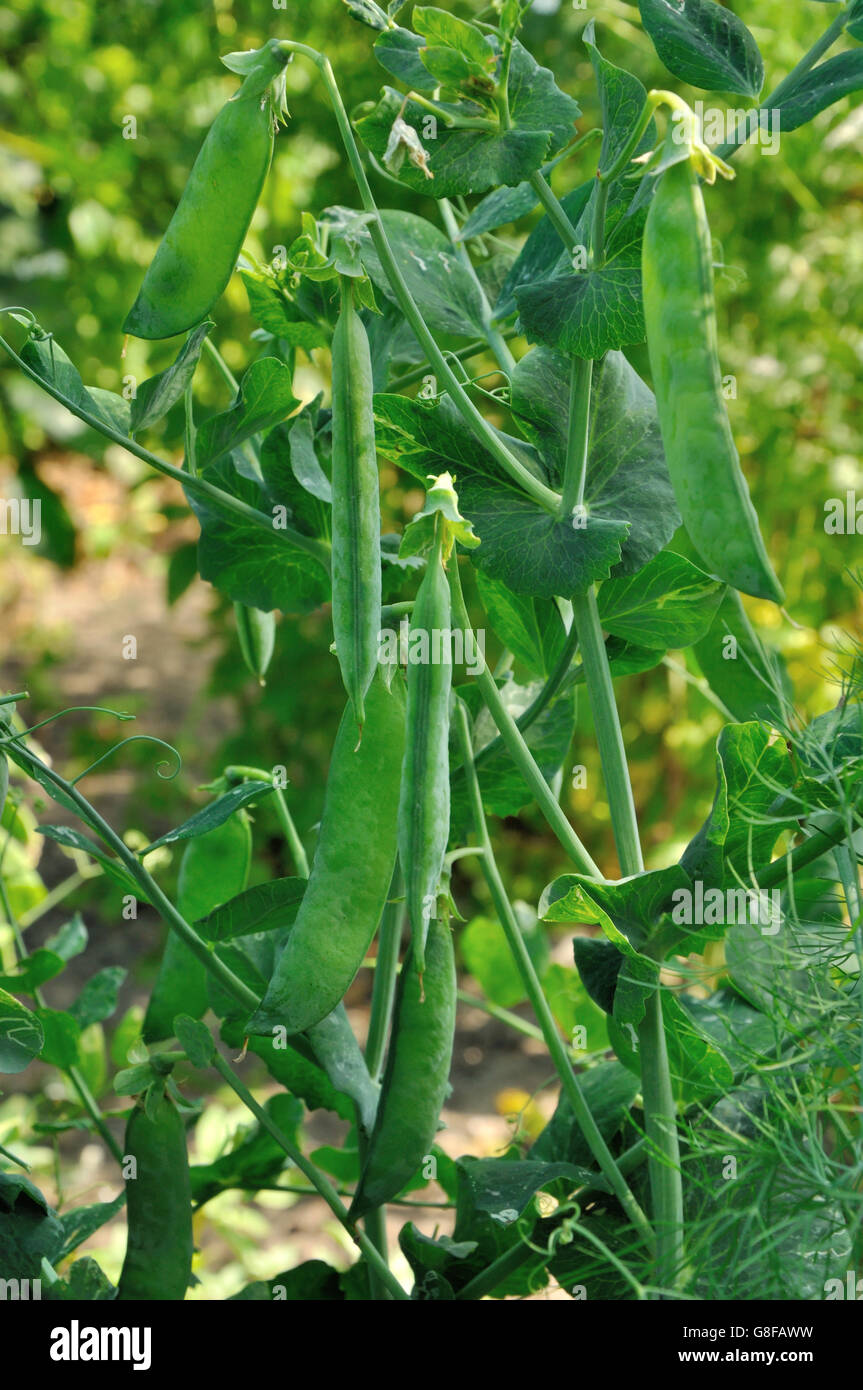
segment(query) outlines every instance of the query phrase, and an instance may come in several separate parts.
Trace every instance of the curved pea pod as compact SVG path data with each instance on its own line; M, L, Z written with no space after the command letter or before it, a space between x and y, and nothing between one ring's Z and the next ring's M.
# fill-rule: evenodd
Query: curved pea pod
M353 706L348 702L337 733L329 772L319 839L307 888L299 911L261 1005L246 1027L249 1035L272 1035L275 1028L284 1027L290 1035L315 1026L337 1006L359 970L379 922L388 892L396 855L396 808L405 734L404 698L398 675L390 691L379 673L368 690L363 738L357 750Z
M265 684L265 676L274 652L276 626L274 613L252 608L240 603L235 603L234 607L238 638L242 655L248 669L261 685Z
M400 974L392 1036L377 1114L359 1184L351 1208L351 1218L357 1218L397 1196L431 1151L448 1085L456 1017L456 975L452 935L447 923L434 919L429 924L424 975L421 983L408 955Z
M123 1155L135 1157L135 1177L129 1176L125 1187L128 1226L127 1247L118 1287L118 1299L154 1301L182 1300L191 1277L193 1246L191 1190L185 1129L182 1117L171 1099L163 1094L146 1108L139 1101L127 1121Z
M354 308L350 280L342 280L342 308L335 329L332 346L332 545L333 621L336 649L345 687L353 703L357 724L364 725L364 701L377 666L381 600L380 502L373 409L373 380L369 344L364 324Z
M424 944L429 922L435 915L438 890L449 834L450 815L449 742L450 697L452 678L450 639L451 608L449 588L441 558L441 542L439 536L416 599L411 621L408 651L407 695L407 735L399 804L398 845L406 882L406 900L411 930L414 967L421 976L424 966Z
M662 436L677 503L694 546L710 570L732 586L748 594L782 603L785 597L768 559L730 428L721 389L710 234L701 189L689 159L668 168L662 176L648 213L643 245L643 295L649 354Z
M271 40L246 64L247 75L236 95L220 110L199 152L178 205L145 276L141 289L124 323L124 332L145 339L167 338L190 329L203 320L226 287L235 266L269 170L273 150L274 116L267 90L284 68L289 57Z

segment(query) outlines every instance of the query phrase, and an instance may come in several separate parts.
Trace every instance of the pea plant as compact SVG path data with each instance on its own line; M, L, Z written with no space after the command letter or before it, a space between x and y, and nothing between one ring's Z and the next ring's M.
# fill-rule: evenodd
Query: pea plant
M577 134L580 107L518 39L530 0L497 0L470 19L430 6L345 0L391 84L349 117L328 58L292 36L222 60L242 83L215 119L123 329L153 341L185 334L172 366L138 385L133 400L87 385L50 331L19 306L3 348L23 373L87 425L180 485L199 525L198 573L234 604L241 653L262 680L282 621L332 604L333 676L346 692L310 866L281 767L216 770L205 806L136 852L83 793L43 756L21 691L0 702L0 765L8 837L30 780L79 826L42 824L40 833L87 856L170 928L140 1038L133 1039L113 1084L132 1104L119 1139L87 1086L80 1028L116 1007L104 978L65 1012L48 1007L43 988L82 942L74 924L29 955L5 888L4 907L19 953L0 981L0 1060L9 1073L40 1057L65 1073L78 1100L74 1121L104 1139L125 1180L116 1201L56 1216L7 1150L0 1160L3 1276L42 1279L46 1298L182 1300L193 1278L193 1212L222 1191L287 1184L322 1197L356 1249L347 1272L313 1260L237 1292L235 1298L447 1300L523 1297L557 1285L576 1300L841 1298L860 1246L861 889L863 738L860 655L851 638L836 655L837 705L814 719L801 710L782 660L758 633L740 595L782 607L784 592L764 545L728 421L719 352L708 210L723 194L743 147L779 141L863 83L862 0L830 5L828 28L774 91L762 99L763 57L744 22L713 0L639 0L659 73L711 94L712 107L642 83L604 55L600 20L584 28L602 126ZM497 918L496 937L535 1021L502 1007L488 978L486 1008L544 1043L560 1090L555 1111L538 1135L519 1131L499 1156L451 1158L437 1143L456 1028L460 858L474 856ZM682 853L655 851L646 869L614 680L666 662L697 684L721 714L713 807ZM255 329L239 383L215 346L218 301L235 269L278 140L290 139L285 70L298 61L327 89L356 188L356 204L305 212L299 234L266 264L239 259ZM560 850L560 874L535 890L535 921L525 924L497 862L496 825L533 805ZM251 1112L250 1127L217 1162L189 1166L186 1133L199 1111L188 1095L213 1070ZM578 698L589 703L619 865L608 878L592 856L604 841L572 749ZM275 807L296 874L248 887L253 803ZM68 1256L125 1202L129 1242L117 1289L93 1259ZM398 1238L413 1284L394 1275L384 1214L442 1194L447 1212L434 1236L405 1221ZM399 534L382 533L379 463L425 490L425 502ZM303 1152L302 1115L323 1106L350 1123L342 1152ZM294 392L297 361L331 352L332 399L301 404ZM232 398L224 411L196 420L195 373L203 353L216 365ZM157 456L141 440L176 405L186 411L182 464ZM368 1034L361 1048L342 1002L359 970L374 965ZM380 206L394 187L435 201L437 219ZM183 848L175 901L157 883L158 850ZM241 1080L248 1052L262 1060L271 1080L264 1102ZM572 964L550 965L547 938L569 932ZM652 386L626 356L646 340ZM506 649L494 670L485 661L486 631ZM519 242L512 226L538 210L532 231Z

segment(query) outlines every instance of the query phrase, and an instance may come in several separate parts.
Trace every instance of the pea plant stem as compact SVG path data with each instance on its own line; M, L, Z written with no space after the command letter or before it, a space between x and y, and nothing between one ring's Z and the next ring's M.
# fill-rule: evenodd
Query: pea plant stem
M331 66L326 56L302 44L283 39L282 45L286 50L303 54L315 64L325 84L364 209L370 214L369 232L395 298L439 379L444 383L453 403L474 435L522 490L547 511L555 514L559 501L558 495L539 480L513 455L475 405L456 376L427 326L405 280L391 247L364 168L349 119Z
M573 358L570 370L569 428L560 512L561 520L573 515L576 508L583 504L586 483L589 439L589 423L593 370L593 359Z
M325 543L286 526L275 529L271 517L205 480L162 459L71 400L52 383L35 372L14 350L7 341L0 336L0 346L27 377L84 423L187 490L207 499L223 511L234 514L250 524L283 542L310 555L329 573L330 567L330 550Z
M256 1118L261 1126L274 1140L309 1181L357 1245L377 1277L394 1300L409 1301L409 1296L401 1286L376 1247L366 1234L351 1224L348 1213L335 1188L326 1176L310 1162L274 1122L248 1089L235 1075L226 1061L215 1051L212 1063L225 1081Z
M232 765L225 769L225 775L231 780L269 781L274 787L274 801L276 812L284 837L294 861L298 876L308 880L310 870L307 855L290 811L282 787L275 784L273 773L264 770L250 767Z
M428 374L430 364L425 362L396 378L391 382L388 389L394 393L398 393L409 386L422 380L424 376ZM445 355L449 358L463 362L481 354L487 350L488 344L487 339L475 341L462 348L455 350L447 350ZM498 334L504 344L519 336L512 328Z
M473 756L467 709L462 700L456 699L456 726L462 751L475 834L483 850L479 862L510 949L532 1006L562 1086L593 1156L634 1226L652 1249L654 1242L651 1227L619 1170L587 1104L532 962L497 866L488 832Z
M578 634L574 624L570 629L556 665L534 700L514 721L518 730L523 734L539 717L558 693L570 670L578 645ZM475 761L477 768L481 767L504 746L503 738L499 734L476 753Z
M577 244L577 234L574 226L546 180L540 172L531 176L530 183L551 223L554 227L565 247L571 252Z
M602 873L573 829L538 766L514 720L505 706L493 677L483 658L481 670L476 678L480 693L511 757L527 782L546 820L567 853L580 870L593 878L602 880ZM450 561L449 572L453 621L461 626L466 638L472 629L462 593L457 558L454 554ZM465 650L479 650L476 645Z
M386 1044L393 1008L405 912L404 894L405 888L403 875L398 862L392 878L388 899L383 912L380 926L365 1054L367 1067L372 1080L379 1083L383 1070Z

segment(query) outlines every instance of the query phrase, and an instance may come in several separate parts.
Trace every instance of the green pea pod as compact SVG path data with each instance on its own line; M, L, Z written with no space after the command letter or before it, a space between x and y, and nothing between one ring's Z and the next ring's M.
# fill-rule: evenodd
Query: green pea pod
M274 116L268 90L289 60L276 41L269 41L246 66L247 75L236 95L220 110L197 157L180 200L124 324L124 332L146 339L164 339L188 330L202 321L225 289L236 264L269 169L273 150Z
M247 668L262 687L266 683L264 678L274 651L276 626L274 613L253 608L240 603L234 603L234 609L240 648Z
M140 1101L133 1110L126 1125L124 1155L135 1158L135 1176L127 1178L126 1197L128 1228L126 1252L118 1287L118 1300L183 1301L191 1276L193 1246L191 1190L184 1120L174 1104L163 1092L155 1102L151 1099L149 1112Z
M442 562L442 523L439 519L435 545L413 609L409 637L407 687L407 735L399 805L398 830L399 856L404 869L414 968L421 974L424 967L424 943L430 920L435 916L438 890L448 840L450 819L449 738L449 709L452 675L450 636L450 592Z
M336 649L345 687L353 703L357 723L361 729L364 722L364 700L377 666L381 600L380 506L373 409L373 380L369 345L365 327L354 307L351 280L342 278L342 308L335 329L332 346L332 542L333 621Z
M319 839L305 896L260 1007L247 1026L248 1035L271 1035L281 1025L290 1033L302 1032L318 1023L336 1007L358 972L375 932L386 900L396 855L396 805L405 734L404 699L398 675L390 691L379 673L367 692L365 729L358 750L352 704L348 702L337 733L329 772Z
M692 543L710 570L735 588L754 596L783 603L784 594L769 562L732 435L721 390L710 234L701 189L689 159L668 168L663 174L649 209L643 243L643 296L648 345L661 431L675 496Z
M400 974L392 1036L377 1114L359 1184L350 1210L355 1219L397 1196L430 1153L447 1089L452 1054L456 1012L456 976L452 935L447 923L434 919L429 924L425 968L422 983L408 956Z

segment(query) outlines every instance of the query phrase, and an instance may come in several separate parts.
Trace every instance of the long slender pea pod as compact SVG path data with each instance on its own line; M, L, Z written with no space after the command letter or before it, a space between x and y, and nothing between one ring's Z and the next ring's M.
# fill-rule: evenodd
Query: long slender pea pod
M370 350L365 327L354 306L352 282L346 276L342 280L342 304L332 343L332 545L333 622L336 648L345 687L353 703L357 724L364 725L364 701L377 665L381 599L380 506L373 409L373 383Z
M392 1035L377 1114L359 1184L350 1210L354 1218L391 1200L403 1189L431 1150L447 1088L452 1054L456 1012L456 976L452 935L448 923L435 919L429 923L424 974L421 982L408 954L400 975Z
M234 607L239 644L244 661L248 669L261 685L265 684L265 676L273 654L275 643L275 615L237 602Z
M141 1102L136 1104L127 1122L124 1145L124 1160L131 1157L135 1159L135 1172L127 1177L126 1200L128 1224L127 1246L118 1288L118 1299L151 1301L182 1300L191 1277L193 1246L191 1191L185 1129L182 1117L171 1099L163 1093L147 1110Z
M413 610L409 635L407 689L407 735L398 814L398 847L405 878L414 967L421 976L424 968L424 946L430 920L435 916L438 888L448 840L450 819L449 730L452 671L450 641L451 612L449 588L442 561L443 518L438 519L435 543Z
M386 901L396 855L396 806L405 735L405 713L401 678L396 673L390 690L379 673L370 686L366 700L366 721L361 744L357 749L353 706L348 702L337 734L330 767L320 833L308 886L295 922L261 1004L247 1026L247 1034L271 1036L279 1026L294 1034L316 1025L336 1007L358 972L376 929Z
M124 324L124 332L146 339L161 339L184 332L203 320L228 284L260 196L272 158L275 119L269 89L289 60L276 41L270 41L254 54L241 55L245 78L239 90L219 112L197 157L180 200Z
M722 395L714 296L710 234L701 189L690 159L669 167L663 174L649 209L643 243L643 293L648 346L661 431L674 491L687 530L696 549L711 570L735 588L754 596L782 603L785 597L768 559L732 435Z

